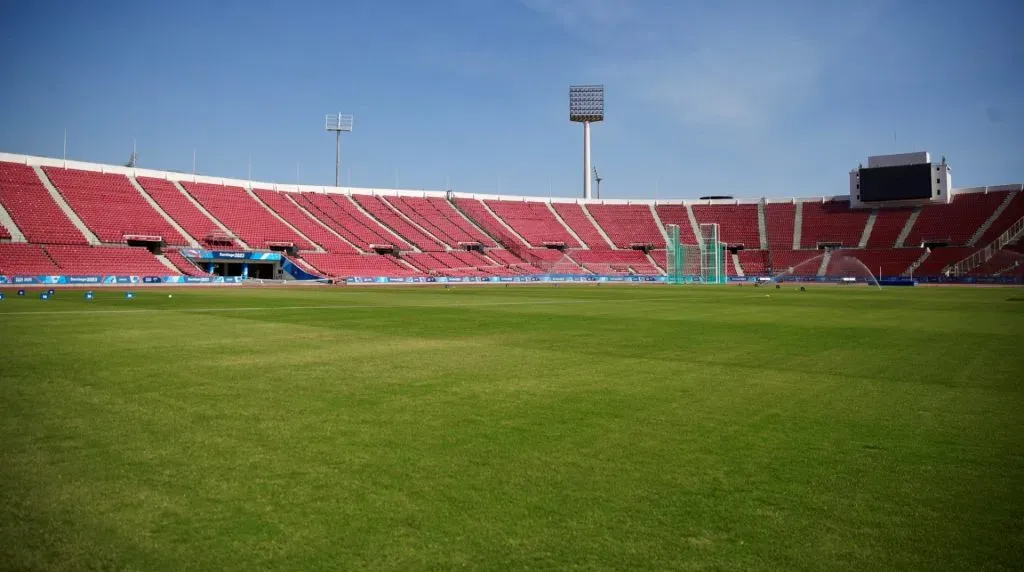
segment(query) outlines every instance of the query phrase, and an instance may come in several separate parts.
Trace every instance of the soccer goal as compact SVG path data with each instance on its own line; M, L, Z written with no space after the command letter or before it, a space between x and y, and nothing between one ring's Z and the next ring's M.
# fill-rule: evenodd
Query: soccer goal
M666 268L667 273L666 282L672 284L698 283L715 284L726 281L726 274L724 266L724 249L719 240L719 225L714 223L699 225L700 236L696 245L680 243L680 226L673 224L665 225L668 236Z

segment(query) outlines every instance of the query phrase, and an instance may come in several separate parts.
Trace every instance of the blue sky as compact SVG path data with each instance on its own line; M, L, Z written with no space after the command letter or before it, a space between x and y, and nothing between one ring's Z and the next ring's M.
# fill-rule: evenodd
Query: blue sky
M848 171L868 155L923 150L950 158L956 187L1024 182L1024 3L1017 0L966 2L907 0L688 1L684 0L383 0L359 2L270 2L237 0L154 2L0 0L0 151L60 157L65 126L69 132L68 158L123 164L136 137L141 167L190 171L194 147L202 174L246 178L250 157L254 179L315 184L334 182L334 139L323 131L323 114L338 111L355 114L355 131L343 138L342 184L383 187L400 187L441 189L447 180L457 191L571 196L580 193L581 127L567 121L567 86L576 83L605 83L607 120L593 128L593 157L604 178L604 197L688 198L710 193L775 197L846 193Z

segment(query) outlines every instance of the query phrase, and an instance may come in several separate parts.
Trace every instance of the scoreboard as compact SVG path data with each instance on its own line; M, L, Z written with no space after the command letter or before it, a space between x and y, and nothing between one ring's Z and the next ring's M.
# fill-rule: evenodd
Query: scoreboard
M931 174L932 168L930 163L869 168L859 169L860 181L860 199L865 202L887 201L915 199L927 199L931 197L933 187Z
M850 172L850 200L853 207L867 207L890 206L881 203L893 203L891 206L903 206L948 203L951 197L952 186L950 169L944 158L941 164L933 165L928 152L917 152L898 154L873 156L869 157L867 166L862 165Z

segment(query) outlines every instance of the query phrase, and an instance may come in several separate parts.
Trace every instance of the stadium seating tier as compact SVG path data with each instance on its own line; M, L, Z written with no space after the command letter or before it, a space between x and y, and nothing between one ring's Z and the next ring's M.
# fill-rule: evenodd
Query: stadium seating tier
M656 206L656 210L662 223L666 225L675 224L679 226L680 232L680 242L683 244L697 244L697 240L694 234L693 228L685 205L672 205L662 204Z
M650 245L656 248L662 248L666 246L665 238L655 221L648 205L589 204L584 206L617 247L622 248L629 248L633 245Z
M906 225L914 209L910 208L893 208L889 209L877 209L876 219L867 243L867 247L872 249L883 248L893 248L899 236Z
M351 245L333 233L316 219L305 212L290 199L291 193L283 193L270 190L254 189L254 192L260 200L290 224L323 249L330 252L356 254L357 250Z
M454 204L480 227L505 246L530 247L524 240L504 225L484 204L481 200L457 198Z
M43 275L55 275L62 274L60 267L52 260L41 245L20 243L0 243L0 275L24 275L28 276Z
M459 248L461 244L476 243L486 246L494 246L496 242L476 228L451 205L447 200L439 198L409 197L383 197L387 203L451 248Z
M760 237L757 204L736 204L734 205L695 205L691 207L698 224L719 223L719 240L731 246L741 245L748 249L758 249L762 247Z
M311 245L278 219L262 204L256 201L245 189L235 186L225 186L206 183L183 182L182 186L213 216L248 244L252 248L265 250L270 242L291 243L303 250L310 249Z
M576 203L557 203L551 203L555 210L562 219L590 249L607 249L612 246L601 234L595 225L586 215L582 206Z
M796 208L796 203L774 203L768 202L765 207L766 229L770 249L777 250L793 249Z
M146 193L180 226L198 242L206 246L220 250L233 250L240 247L233 239L226 235L215 222L192 203L189 199L173 182L163 179L144 177L136 177L137 181ZM212 241L213 237L220 237L217 241Z
M1017 221L1024 217L1024 191L1018 191L1013 193L1011 201L999 216L994 220L992 224L982 235L976 245L982 247L990 243L1007 230Z
M64 201L103 243L123 243L127 234L160 235L171 246L188 246L193 238L205 247L223 250L242 247L230 235L246 241L251 249L266 250L269 242L291 242L306 253L293 261L310 272L331 276L499 276L544 272L616 274L659 274L666 264L664 235L648 204L549 202L541 200L446 199L441 197L286 192L209 184L138 177L142 192L127 175L45 166L43 179L35 168L20 163L0 162L0 201L29 244L11 242L11 230L0 225L0 272L11 274L114 274L157 275L173 272L166 261L188 276L207 275L172 247L163 262L145 249L109 246L92 247L44 185L48 178ZM765 202L765 244L758 226L758 204L695 204L690 207L697 222L718 222L724 243L745 247L738 252L739 267L749 276L797 268L799 273L817 274L824 252L816 248L824 243L842 245L831 256L828 272L845 272L851 256L881 275L937 275L950 265L985 247L1024 215L1024 192L995 191L957 194L949 205L852 211L845 200L800 201L802 228L796 229L796 202ZM1010 244L972 272L975 276L1019 271L1021 246ZM655 209L662 224L679 224L683 243L696 243L687 206L661 203ZM864 249L858 247L873 211L876 217ZM404 254L396 256L373 253L390 247ZM948 243L926 252L922 243ZM632 246L654 246L650 256ZM895 245L902 231L908 231L903 245ZM478 243L486 252L463 250ZM188 233L179 233L164 214ZM798 234L800 250L791 249ZM728 256L730 274L736 266Z
M573 237L562 223L558 221L545 202L533 201L511 201L489 200L485 203L498 216L528 242L531 246L542 247L546 244L553 244L560 243L567 247L580 247L578 241Z
M348 196L340 195L333 195L314 193L301 193L292 197L296 202L323 223L350 242L366 252L372 252L374 247L390 246L402 251L412 250L410 245L390 232L376 220L363 213Z
M915 247L927 242L945 242L952 246L966 245L969 239L994 212L996 208L1006 197L1006 193L970 193L954 196L951 203L940 205L930 205L922 209L905 242L906 247Z
M801 242L802 248L815 248L822 243L838 244L845 248L857 248L870 215L870 210L864 209L851 209L848 201L833 201L819 202L807 201L802 203L802 219Z
M444 245L406 219L379 196L367 195L353 195L353 198L366 212L416 246L422 251L445 251Z
M44 166L43 170L71 208L100 241L107 243L126 243L126 235L160 236L167 245L183 246L188 245L188 241L161 216L143 197L125 175Z
M170 269L163 264L145 248L133 247L119 247L60 245L49 245L44 248L61 270L61 274L74 275L123 275L160 276L172 273Z
M33 168L27 165L5 162L0 162L0 202L29 242L45 244L88 244L87 240L54 200Z

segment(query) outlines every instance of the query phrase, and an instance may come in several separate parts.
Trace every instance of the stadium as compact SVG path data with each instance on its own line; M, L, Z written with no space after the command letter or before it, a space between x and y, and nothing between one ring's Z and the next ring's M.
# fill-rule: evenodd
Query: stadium
M682 201L571 199L468 195L454 192L319 188L226 179L6 154L0 157L1 224L0 283L29 284L225 283L248 279L382 284L560 282L721 282L800 281L883 281L1017 284L1023 282L1024 195L1021 184L967 189L951 189L946 163L932 167L928 153L872 157L884 166L853 170L852 194L782 200L724 198ZM860 172L879 171L905 188L892 188L889 180L876 183L880 199L859 201ZM885 171L916 169L924 182L924 198L913 198L922 181ZM944 173L932 185L930 170ZM838 260L857 260L856 269ZM667 230L677 228L672 242Z
M341 140L357 150L351 114L310 115L331 135L333 184L254 179L203 171L139 166L134 149L127 165L42 154L9 109L0 118L26 144L0 150L0 424L0 568L15 570L461 569L486 570L1013 570L1024 556L1024 473L1020 341L1024 331L1024 183L993 179L988 186L954 186L953 156L861 149L818 195L711 191L684 198L609 192L591 161L591 125L605 121L604 84L568 85L568 123L583 124L583 161L562 165L582 187L544 195L341 184ZM610 135L595 128L596 156L614 164L601 146Z

